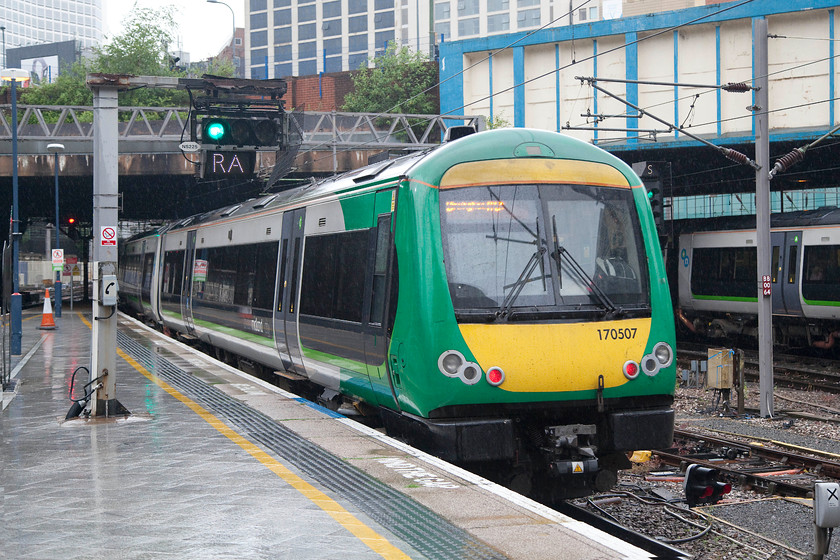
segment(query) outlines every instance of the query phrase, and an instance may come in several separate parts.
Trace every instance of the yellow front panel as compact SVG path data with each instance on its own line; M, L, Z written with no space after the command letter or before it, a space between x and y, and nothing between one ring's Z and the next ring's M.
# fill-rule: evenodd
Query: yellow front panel
M617 169L602 163L572 160L542 159L530 159L526 158L469 162L454 166L445 173L440 182L440 188L456 188L479 184L481 185L535 183L556 183L598 185L618 187L630 187L627 178Z
M560 392L598 389L598 376L603 374L605 388L620 386L628 381L621 370L627 359L639 362L642 358L650 334L651 318L591 323L545 324L518 325L514 324L459 324L462 335L483 371L494 366L501 367L505 373L505 380L499 388L513 392Z

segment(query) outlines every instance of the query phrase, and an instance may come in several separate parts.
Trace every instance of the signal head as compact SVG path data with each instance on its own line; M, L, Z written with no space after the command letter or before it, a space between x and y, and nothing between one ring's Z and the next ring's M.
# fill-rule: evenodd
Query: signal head
M731 484L718 481L719 471L716 469L695 464L691 464L686 470L684 484L684 489L688 506L692 508L698 505L713 504L717 503L723 496L731 491Z
M230 129L230 125L226 119L214 118L202 119L202 143L207 144L217 144L215 145L229 144L231 134Z

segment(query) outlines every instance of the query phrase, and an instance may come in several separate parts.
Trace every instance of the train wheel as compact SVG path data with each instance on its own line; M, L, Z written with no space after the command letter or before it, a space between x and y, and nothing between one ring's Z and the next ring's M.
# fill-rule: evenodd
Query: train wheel
M595 489L600 492L604 492L613 488L617 482L617 471L606 469L601 469L597 474L594 481Z
M530 496L533 488L533 482L531 474L527 472L519 472L510 477L506 485L510 489L518 493L526 496Z

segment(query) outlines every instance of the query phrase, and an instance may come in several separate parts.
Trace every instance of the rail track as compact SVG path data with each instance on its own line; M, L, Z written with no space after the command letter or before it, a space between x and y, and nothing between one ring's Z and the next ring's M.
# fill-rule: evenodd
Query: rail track
M830 359L825 357L801 356L786 354L774 354L774 383L783 386L806 390L817 389L832 393L840 393L840 361ZM708 346L689 343L680 343L677 352L677 359L681 368L688 368L690 360L705 360L708 356ZM752 350L744 350L744 375L746 380L751 381L758 380L758 354Z
M723 500L736 507L753 503L764 503L769 498L789 497L796 498L811 497L815 480L840 479L840 455L805 448L777 441L704 428L700 430L679 429L675 431L675 448L653 451L654 467L647 472L624 476L615 490L576 501L573 506L586 512L589 517L580 516L572 509L570 515L597 526L601 517L625 529L663 542L687 555L697 558L768 559L808 559L808 543L799 538L769 536L752 528L759 521L739 517L733 522L720 518L715 508L703 507L689 509L684 505L682 486L683 472L692 462L720 470L721 479L732 483L734 491ZM799 518L807 523L811 515L808 508L800 504Z
M755 438L724 432L714 434L684 430L675 430L675 440L678 448L654 452L667 465L683 467L688 464L695 463L718 469L732 482L762 494L799 497L812 497L814 481L829 479L840 480L840 456L813 449L808 449L766 439L759 442Z

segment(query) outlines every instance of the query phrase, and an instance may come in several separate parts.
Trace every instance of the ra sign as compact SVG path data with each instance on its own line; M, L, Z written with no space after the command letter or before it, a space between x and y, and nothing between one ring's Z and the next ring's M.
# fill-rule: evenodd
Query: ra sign
M255 166L256 156L255 152L251 151L206 151L205 156L202 178L219 178L233 176L248 176L253 175Z

